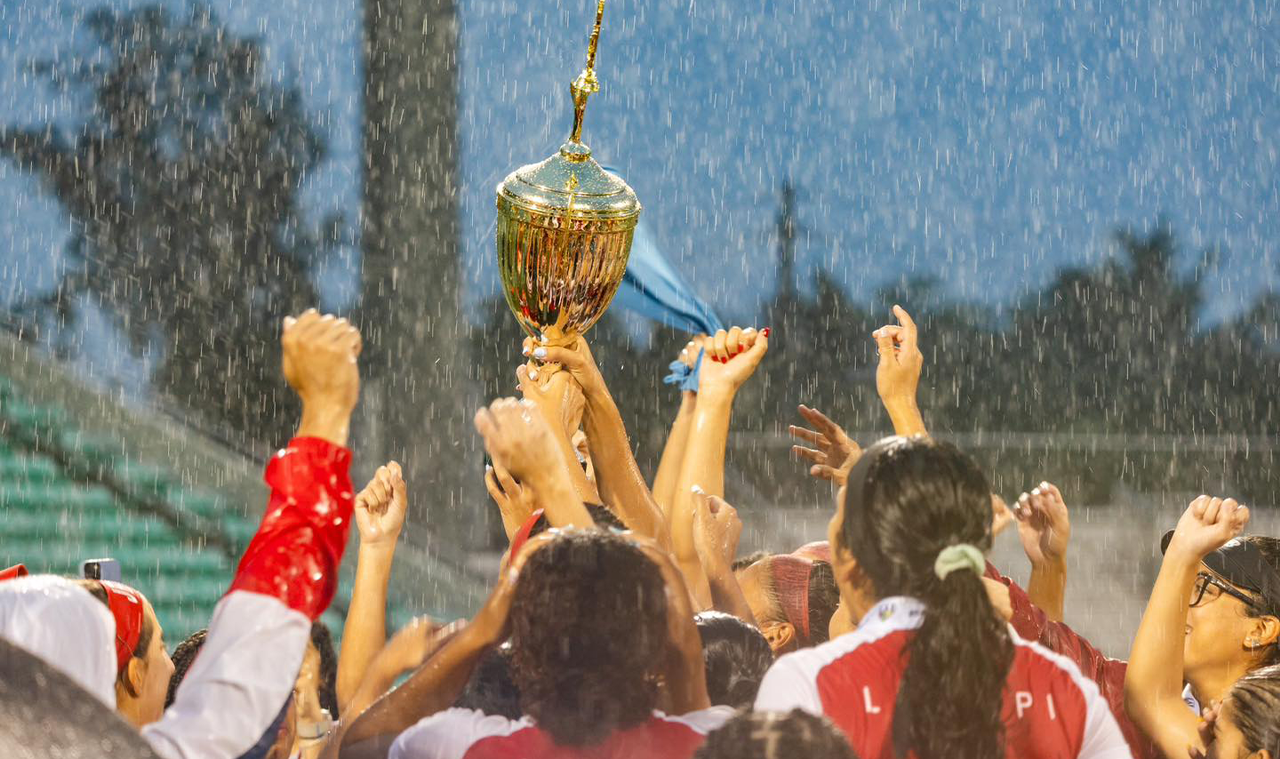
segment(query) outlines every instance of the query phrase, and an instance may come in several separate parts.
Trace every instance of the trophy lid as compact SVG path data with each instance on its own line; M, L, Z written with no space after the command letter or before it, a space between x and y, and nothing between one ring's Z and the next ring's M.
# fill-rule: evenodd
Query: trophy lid
M589 43L586 67L572 83L570 89L574 104L574 121L570 137L555 154L541 162L524 166L511 173L497 188L499 213L510 213L538 226L564 227L565 220L620 220L625 227L627 220L638 220L641 207L633 190L620 178L603 169L592 157L590 148L581 141L586 104L590 96L600 89L594 68L605 0L598 0L595 24Z
M497 190L500 205L503 201L534 214L585 220L638 218L641 206L635 193L623 180L602 168L591 156L590 147L571 140L563 145L557 153L540 162L522 167L508 175Z

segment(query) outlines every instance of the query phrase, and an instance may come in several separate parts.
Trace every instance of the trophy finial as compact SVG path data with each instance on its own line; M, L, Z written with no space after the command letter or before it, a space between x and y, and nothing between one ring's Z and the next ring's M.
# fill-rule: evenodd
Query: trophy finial
M620 178L600 166L592 157L590 148L580 142L586 99L599 89L594 66L605 0L598 0L594 30L590 37L586 69L570 84L575 110L572 136L554 155L512 171L496 189L497 218L495 235L499 272L506 301L524 331L543 345L566 346L603 316L624 277L637 223L642 209L634 190Z
M599 84L594 69L595 60L605 4L605 0L598 0L595 23L589 42L586 67L571 84L571 91L574 103L574 122L569 142L580 144L586 104L590 95L599 91Z

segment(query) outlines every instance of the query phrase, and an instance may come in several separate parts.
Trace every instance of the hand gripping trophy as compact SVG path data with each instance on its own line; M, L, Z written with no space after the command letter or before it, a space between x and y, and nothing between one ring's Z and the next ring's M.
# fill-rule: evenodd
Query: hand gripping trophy
M500 275L506 300L524 330L542 345L568 346L602 316L615 294L625 272L641 207L635 193L623 180L605 170L592 157L590 148L581 141L585 109L589 96L600 89L594 68L605 0L598 0L594 30L590 38L586 68L570 85L575 112L571 135L555 154L540 162L521 167L506 177L497 189L496 243Z

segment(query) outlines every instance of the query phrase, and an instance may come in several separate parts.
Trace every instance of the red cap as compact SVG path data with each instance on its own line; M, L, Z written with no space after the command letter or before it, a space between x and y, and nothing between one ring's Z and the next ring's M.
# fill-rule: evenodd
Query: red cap
M20 563L0 571L0 581L12 580L20 577L27 576L29 573L25 565Z
M511 542L510 555L511 560L514 560L523 546L528 540L535 525L544 514L544 510L540 508L534 511L513 537Z
M767 558L769 571L773 580L774 590L786 618L800 634L801 641L806 643L810 640L809 617L809 579L813 564L810 560L792 555L781 554Z
M108 599L108 606L116 625L116 650L118 666L117 672L123 671L136 650L143 630L145 615L143 597L139 592L123 584L111 581L100 581Z

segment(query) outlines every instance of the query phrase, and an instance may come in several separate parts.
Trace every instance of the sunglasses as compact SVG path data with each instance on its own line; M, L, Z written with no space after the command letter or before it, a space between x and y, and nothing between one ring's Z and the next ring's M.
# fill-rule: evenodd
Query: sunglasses
M1218 598L1223 592L1241 601L1251 607L1258 608L1258 602L1253 598L1212 575L1202 572L1197 574L1190 603L1190 607L1196 607L1207 601L1211 601ZM1214 590L1210 591L1211 586Z

